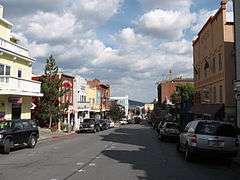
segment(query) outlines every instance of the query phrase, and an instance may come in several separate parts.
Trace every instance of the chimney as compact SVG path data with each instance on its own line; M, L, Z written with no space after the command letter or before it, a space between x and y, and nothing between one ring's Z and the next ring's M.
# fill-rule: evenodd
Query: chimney
M0 18L3 18L4 7L1 5L0 6Z
M226 9L226 7L228 0L221 0L221 7L222 9Z

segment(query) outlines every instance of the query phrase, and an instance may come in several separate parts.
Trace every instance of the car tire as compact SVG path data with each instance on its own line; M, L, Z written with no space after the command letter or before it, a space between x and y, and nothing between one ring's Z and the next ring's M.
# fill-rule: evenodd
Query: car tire
M37 138L36 137L31 135L29 138L28 143L27 144L29 148L34 148L36 146L37 142Z
M4 155L5 154L9 154L10 153L11 145L11 140L10 139L6 139L4 143L3 150Z
M189 147L187 147L185 151L185 161L191 162L193 158L192 155L192 154Z

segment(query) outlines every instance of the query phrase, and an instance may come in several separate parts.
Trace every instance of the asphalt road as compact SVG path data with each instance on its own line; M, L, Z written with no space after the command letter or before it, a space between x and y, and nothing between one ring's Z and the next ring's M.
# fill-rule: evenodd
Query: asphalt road
M127 125L120 128L109 130L94 134L84 134L74 135L59 139L53 139L39 143L35 149L19 149L14 151L9 155L0 155L0 180L140 180L144 179L153 180L234 180L240 180L240 167L236 165L229 167L221 160L209 159L202 159L197 160L193 163L188 163L184 161L183 155L176 152L175 144L171 142L165 143L160 142L157 138L154 131L148 125Z

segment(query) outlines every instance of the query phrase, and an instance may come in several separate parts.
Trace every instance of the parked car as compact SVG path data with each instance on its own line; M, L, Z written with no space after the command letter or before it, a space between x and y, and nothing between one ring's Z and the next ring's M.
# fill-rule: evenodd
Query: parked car
M105 119L100 119L99 122L100 130L103 130L101 131L106 130L109 128L107 123Z
M128 121L127 119L128 124L134 124L134 119L129 118Z
M0 146L4 154L9 154L11 149L12 148L18 145L27 145L27 147L32 148L34 148L36 145L39 137L39 133L38 128L35 122L31 120L17 120L13 121L1 121L0 124Z
M218 155L224 158L230 163L232 162L233 158L237 156L239 147L239 140L237 134L233 125L224 122L204 120L191 121L193 122L188 123L183 132L180 134L179 139L177 146L178 151L185 152L185 160L188 161L192 160L193 157L199 154L212 155Z
M161 140L165 140L167 138L173 138L177 139L180 133L179 128L177 124L172 122L165 122L162 126L162 128L160 122L159 124L159 137Z
M135 116L134 119L134 123L136 124L140 124L141 122L141 118L139 116Z
M121 125L125 125L128 124L127 119L128 118L123 118L119 121Z
M82 123L80 123L79 131L77 132L90 132L95 133L100 131L101 130L99 121L94 119L95 118L90 118L88 119L84 119Z
M108 125L109 128L114 128L115 127L115 123L111 120L110 119L106 119L106 121Z

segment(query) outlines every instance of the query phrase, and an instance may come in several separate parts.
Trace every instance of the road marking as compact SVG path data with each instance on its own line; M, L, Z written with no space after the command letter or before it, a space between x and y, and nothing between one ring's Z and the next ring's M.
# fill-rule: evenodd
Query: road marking
M78 166L81 166L85 164L81 162L79 162L75 164Z
M90 162L89 166L93 167L97 165L95 163L91 163Z
M79 173L83 172L83 173L87 171L83 169L79 169L78 171Z

